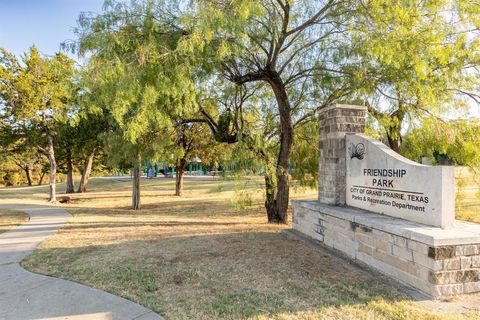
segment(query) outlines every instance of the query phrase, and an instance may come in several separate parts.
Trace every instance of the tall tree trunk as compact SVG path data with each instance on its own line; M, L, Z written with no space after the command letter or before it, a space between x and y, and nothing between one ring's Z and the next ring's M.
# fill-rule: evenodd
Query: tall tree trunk
M397 130L397 128L388 128L387 133L387 137L388 143L390 148L397 153L400 153L400 149L402 141L400 130Z
M73 172L74 168L73 167L72 152L70 148L68 149L67 150L67 174L66 191L67 195L69 193L74 193L74 181Z
M132 200L132 209L134 210L138 210L141 208L140 197L140 189L141 167L141 154L139 150L137 149L135 157L135 160L133 174Z
M96 150L94 149L88 156L85 160L84 166L81 177L79 187L77 191L79 193L85 193L87 189L87 186L90 174L91 174L92 166Z
M32 186L32 181L30 173L31 171L30 167L28 163L24 166L21 165L21 163L15 161L16 164L19 168L25 172L26 177L28 185L28 186Z
M287 223L288 216L289 192L289 167L291 150L293 143L293 124L291 116L291 108L287 93L283 82L279 75L275 72L273 72L269 82L274 92L279 110L280 116L280 149L277 160L276 176L277 178L277 186L276 205L278 212L279 222L283 223Z
M265 178L265 190L266 194L265 207L267 213L268 223L277 223L282 222L278 213L278 207L277 209L275 194L276 196L276 187L275 178L273 172L267 168L268 163L265 167L264 180Z
M25 167L24 171L25 171L26 176L28 184L28 186L32 186L32 181L30 171L31 173L30 166L27 164Z
M394 152L400 153L400 149L402 141L403 141L401 132L406 112L405 107L399 106L397 110L391 114L386 129L387 135L387 139L390 147Z
M55 182L56 176L56 161L55 157L53 141L53 137L52 136L48 134L47 137L48 147L47 151L50 167L49 196L49 197L48 201L53 203L56 202L56 180Z
M386 132L387 140L389 146L394 152L400 153L400 150L402 142L403 141L401 132L403 124L404 119L407 111L403 105L398 106L397 110L390 114L381 112L372 107L373 106L368 105L368 110L369 114L373 116L384 128Z
M38 185L42 185L43 183L44 178L46 174L46 171L42 169L39 179Z
M183 182L184 172L184 168L178 167L176 169L176 177L175 192L175 196L182 196L183 190Z
M181 196L183 191L183 180L187 162L185 158L182 158L178 166L176 166L176 177L175 192L175 196Z

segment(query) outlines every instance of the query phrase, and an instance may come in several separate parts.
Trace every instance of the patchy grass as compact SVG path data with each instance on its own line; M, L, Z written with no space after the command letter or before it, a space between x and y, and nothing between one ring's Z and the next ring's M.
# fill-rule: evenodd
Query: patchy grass
M19 225L27 221L28 221L29 217L26 213L20 211L12 210L0 209L0 233L2 233L11 229L14 227Z
M465 167L456 168L456 215L457 219L480 223L480 177L475 175L471 170Z
M167 179L142 180L142 211L130 211L130 181L92 179L90 193L73 196L72 203L63 207L74 215L72 221L58 233L50 238L21 263L31 271L76 281L117 294L150 308L169 319L331 319L478 319L478 314L448 316L433 313L408 300L406 296L377 279L373 279L347 263L297 241L288 240L279 233L287 226L266 224L260 179L251 179L247 182L227 181L186 180L185 194L182 198L173 196L174 181ZM316 191L297 188L293 193L292 198L316 198Z

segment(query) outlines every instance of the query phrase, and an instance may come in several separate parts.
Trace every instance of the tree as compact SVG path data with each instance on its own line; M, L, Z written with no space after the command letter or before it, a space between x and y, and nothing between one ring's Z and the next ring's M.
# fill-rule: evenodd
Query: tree
M29 149L25 149L21 152L8 152L9 156L8 156L15 164L19 168L25 173L25 176L28 186L32 186L35 180L34 174L37 173L41 175L45 162L34 147ZM40 182L40 179L37 180Z
M56 187L55 183L57 166L54 145L57 132L57 124L67 117L67 111L71 106L72 100L71 83L74 72L74 62L62 53L57 53L53 58L42 57L36 48L32 47L28 53L23 55L21 63L12 55L1 49L0 66L0 99L5 107L5 114L15 129L26 131L43 137L46 143L37 146L38 151L48 158L50 166L50 181L49 202L56 202Z
M246 85L239 86L218 84L215 90L205 90L209 93L204 101L200 103L199 114L200 119L186 120L192 122L206 122L210 128L216 141L221 143L236 144L233 148L234 154L232 159L239 170L247 169L246 166L262 166L265 185L265 205L269 222L278 222L275 210L269 209L275 207L275 198L277 186L275 159L278 154L279 147L278 130L279 124L272 105L273 100L270 92L263 83L249 89Z
M456 165L461 165L470 167L476 174L480 173L480 137L478 133L480 129L480 119L465 119L444 121L431 117L424 120L421 124L416 126L406 133L402 146L401 153L405 156L413 160L420 161L422 157L428 157L432 163L438 163L440 156Z
M106 4L104 14L95 17L81 16L79 20L80 26L78 33L80 37L78 47L80 54L91 53L91 65L99 71L96 81L101 89L100 92L104 101L103 106L110 111L115 122L115 132L123 141L124 147L119 152L129 151L133 153L132 158L134 164L132 196L132 209L140 209L140 175L142 155L156 149L155 145L159 140L168 141L168 129L172 127L171 119L180 114L183 108L195 103L195 96L191 94L192 87L188 65L178 64L180 56L173 54L182 32L171 25L167 17L160 16L157 8L152 1L127 4L111 2Z
M67 119L67 121L62 123L58 123L57 126L56 151L56 159L59 171L66 174L66 188L65 193L69 194L75 192L74 185L74 175L75 159L74 154L77 135L77 130L74 124L73 119Z
M79 109L75 123L75 133L74 146L75 154L78 158L77 163L81 164L81 175L77 192L82 193L86 192L88 183L93 167L95 158L104 155L103 148L104 138L110 131L115 130L115 122L109 108L113 100L113 93L114 91L108 83L103 82L96 80L102 75L96 69L94 63L86 64L82 69L79 76L79 82L78 86L80 89L77 95L77 104Z
M199 122L189 123L182 119L178 119L174 131L173 143L170 147L166 149L166 152L174 155L175 169L176 174L175 195L177 196L181 196L183 191L183 178L188 165L194 157L201 159L203 165L213 165L217 159L221 157L224 150L214 139L207 124Z
M267 191L266 211L270 222L287 223L287 210L289 199L289 168L295 127L308 120L314 118L314 110L330 104L350 92L350 88L343 85L343 78L347 76L348 63L344 63L343 54L337 50L345 31L344 22L349 16L353 4L348 1L288 1L283 0L267 1L208 1L198 0L195 12L192 16L192 35L187 37L183 47L195 52L200 51L199 59L207 58L210 69L212 65L229 80L238 85L261 82L265 83L274 95L276 103L274 116L278 118L278 135L279 146L273 170L275 174L275 192ZM321 90L315 92L316 83L321 84ZM316 92L318 101L313 102L312 98Z
M297 128L295 132L295 137L293 147L292 146L294 156L291 163L292 169L292 178L300 183L301 186L305 186L315 188L318 184L319 156L319 148L316 137L319 135L319 121L310 121Z
M29 186L33 185L35 179L33 175L35 173L42 172L44 164L43 157L38 153L37 148L38 141L35 141L36 135L28 130L22 130L19 128L14 129L14 124L11 123L11 119L6 119L4 115L0 115L0 153L2 156L2 161L4 164L11 163L24 172L26 181Z
M389 2L371 0L363 2L352 22L351 43L352 58L358 59L358 67L362 77L364 97L370 114L376 118L384 129L389 146L396 152L400 152L402 141L402 130L407 121L411 123L415 118L448 112L466 106L465 97L471 98L480 103L480 93L474 87L478 80L478 72L475 68L479 66L480 58L479 51L480 41L479 24L480 6L470 1L423 1Z
M75 148L76 155L80 158L76 161L83 164L81 171L81 175L77 192L79 193L83 193L87 191L88 182L93 169L95 158L101 158L104 153L102 148L104 141L103 137L112 129L111 121L112 123L111 115L108 110L102 109L100 112L88 113L81 115L76 127L77 131L77 138Z

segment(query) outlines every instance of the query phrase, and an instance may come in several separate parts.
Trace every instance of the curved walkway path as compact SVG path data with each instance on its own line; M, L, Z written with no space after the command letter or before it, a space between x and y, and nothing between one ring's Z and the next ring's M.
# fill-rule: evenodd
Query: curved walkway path
M159 320L164 319L152 311L130 301L97 289L92 288L73 282L36 274L27 271L20 266L19 262L49 236L53 234L70 219L71 215L62 209L48 206L1 206L0 208L20 210L30 215L30 221L0 235L0 320L69 319L83 319L87 320L94 319L108 320L112 319L145 320Z

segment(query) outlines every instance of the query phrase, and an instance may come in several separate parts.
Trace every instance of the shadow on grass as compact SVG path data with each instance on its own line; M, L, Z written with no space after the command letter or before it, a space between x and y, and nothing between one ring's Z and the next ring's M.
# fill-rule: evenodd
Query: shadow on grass
M264 211L263 204L259 202L243 209L234 207L227 199L216 199L206 198L202 200L196 199L174 197L172 194L171 201L155 203L142 204L141 210L133 210L129 207L122 204L117 206L111 202L107 208L96 207L94 202L90 205L83 207L75 204L88 204L90 198L83 198L78 200L78 202L74 200L71 204L61 205L60 207L68 211L74 215L85 214L114 217L119 216L177 216L188 217L235 216L244 217L254 215L264 215ZM96 197L92 200L99 199L114 199L120 201L124 201L126 197L104 197L98 198ZM166 194L163 198L170 198Z
M179 217L171 218L171 206L176 207L178 203L165 203L153 205L151 209L135 212L130 210L83 208L77 207L72 210L89 216L86 221L79 219L73 221L22 262L23 266L32 271L79 282L116 294L141 304L171 319L263 319L268 318L291 319L411 319L414 313L416 319L444 319L436 316L420 317L426 311L412 305L398 308L397 303L408 303L408 298L379 279L369 276L341 259L333 257L323 249L315 250L300 242L285 239L279 232L280 228L260 223L261 219L237 221L232 219L205 221L182 221L183 217L206 218L205 212L194 199L182 199L193 212L178 213ZM122 221L115 218L127 217L134 219L147 216L150 220L154 214L159 218L152 221ZM224 200L206 201L205 206L210 209L216 204L224 202L218 209L228 210ZM103 215L108 212L106 221L96 222L90 211ZM385 312L393 313L385 317Z
M378 280L371 277L321 250L314 250L299 242L286 239L276 232L242 232L234 233L199 235L185 235L173 238L161 238L138 241L126 241L121 243L69 248L52 248L38 249L22 263L29 270L83 283L124 297L148 307L170 319L184 318L197 319L243 319L261 316L271 317L277 315L319 311L326 307L340 308L347 305L365 305L375 300L398 301L407 298ZM127 223L122 227L131 227L132 223ZM98 232L103 232L100 225ZM337 318L342 318L341 311Z
M203 189L202 196L167 199L166 195L152 194L144 198L159 197L159 202L143 204L141 211L134 211L124 204L129 202L128 190L122 188L123 181L110 184L107 180L93 184L90 193L81 196L81 203L59 206L80 218L74 220L22 262L28 270L79 282L111 292L139 303L171 319L237 319L277 317L283 319L359 319L441 319L436 317L421 317L419 313L397 309L391 305L406 300L405 296L380 280L370 276L321 249L315 250L300 242L285 239L279 232L282 227L267 225L263 205L259 202L245 210L235 208L229 198L219 192L234 187L234 182L225 184L194 181L186 190ZM148 192L164 187L152 181L149 187L142 189ZM388 305L381 310L372 308L380 300ZM220 195L216 198L203 196L213 190ZM121 186L118 196L106 194ZM392 316L384 316L390 309ZM106 190L105 194L94 194Z
M181 221L147 222L116 222L110 221L106 223L91 223L91 222L83 224L67 225L63 227L63 230L93 229L99 229L117 227L123 228L132 227L137 227L135 228L144 227L192 227L207 226L211 227L226 226L236 226L245 225L245 223L225 222L196 222L192 221L188 222Z
M97 193L93 192L81 194L65 194L57 195L58 198L66 196L70 198L69 204L74 204L80 202L86 202L99 199L105 200L109 199L116 200L124 200L130 196L130 191L124 191L120 192L116 192L116 196L113 192L111 194ZM165 193L167 192L159 193L158 192L152 193L146 193L142 194L142 199L156 197L172 197L175 195L172 193Z

